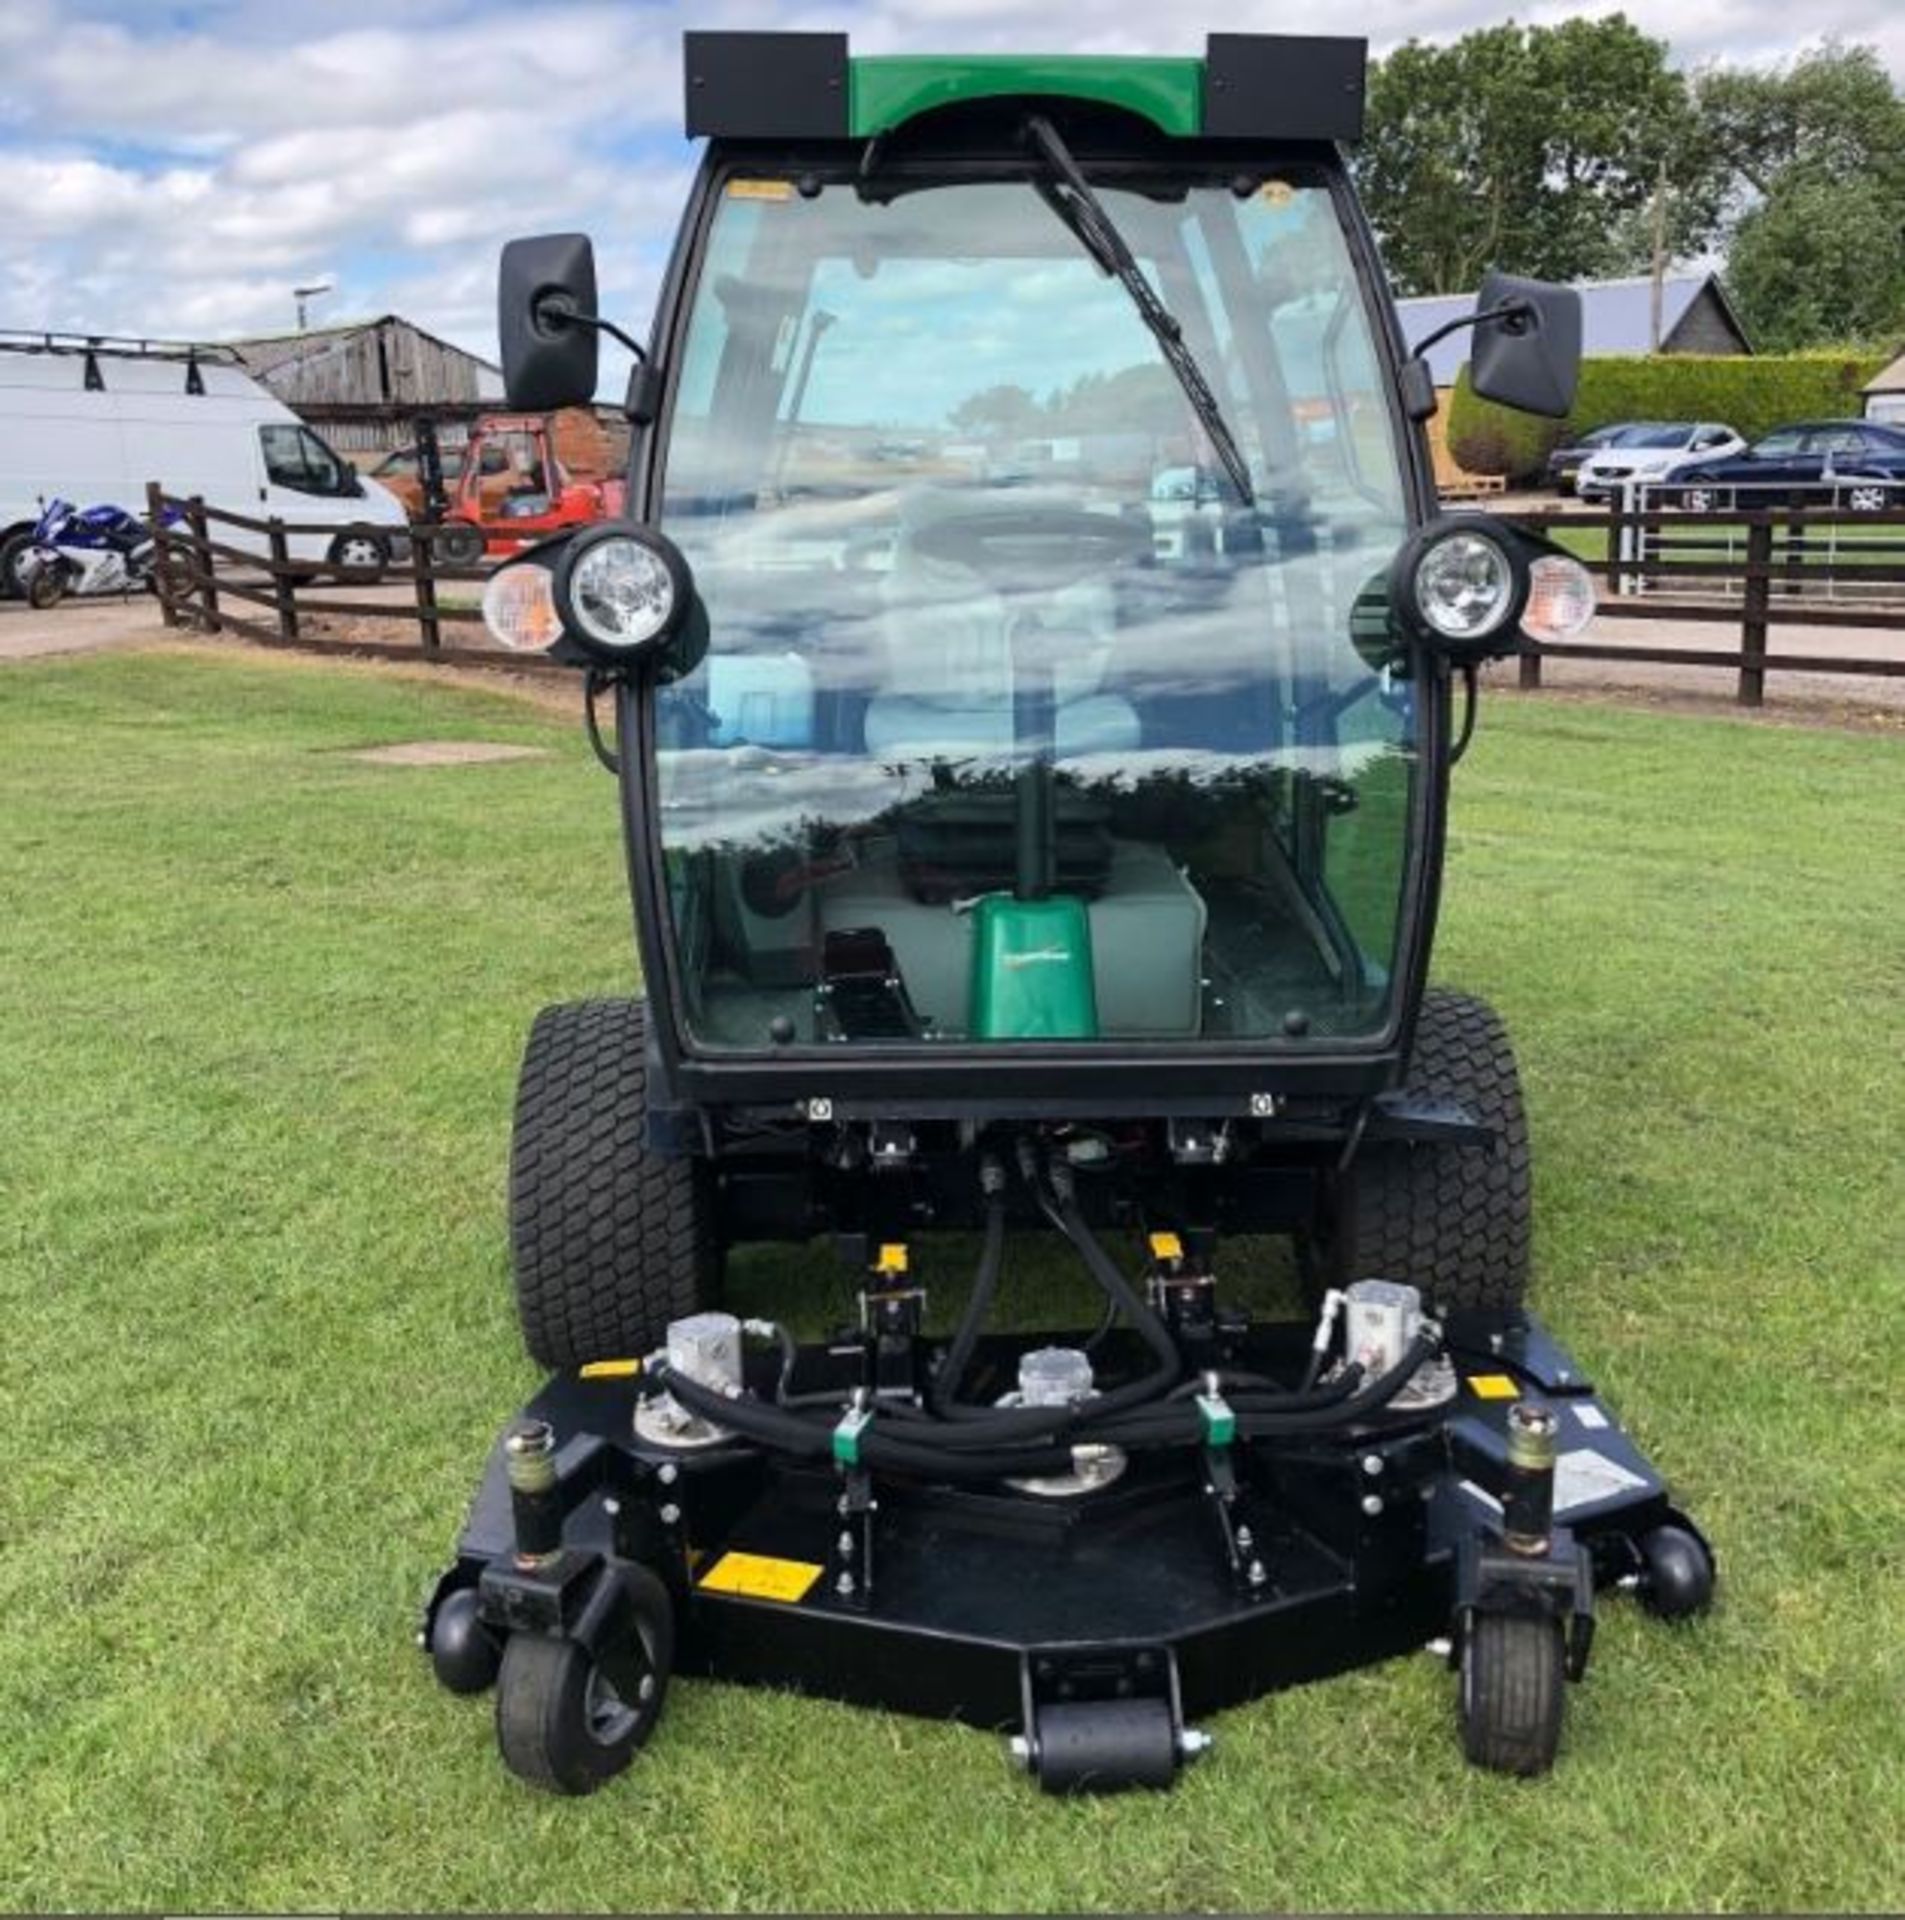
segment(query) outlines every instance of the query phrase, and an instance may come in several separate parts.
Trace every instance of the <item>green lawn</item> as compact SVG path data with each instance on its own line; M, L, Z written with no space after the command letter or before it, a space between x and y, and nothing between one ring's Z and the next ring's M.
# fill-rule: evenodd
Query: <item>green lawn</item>
M1673 1632L1612 1601L1552 1779L1532 1785L1471 1773L1457 1755L1447 1673L1418 1658L1218 1717L1218 1752L1170 1797L1053 1804L1008 1773L991 1737L713 1685L683 1684L646 1759L594 1801L558 1803L520 1788L495 1760L487 1706L440 1693L409 1636L494 1429L532 1385L508 1305L500 1182L516 1053L540 1003L628 985L631 964L613 797L571 724L495 695L262 659L124 654L0 669L0 1407L0 1908L1240 1908L1874 1908L1905 1902L1905 1045L1905 749L1894 739L1496 698L1459 779L1440 976L1494 997L1519 1036L1538 1150L1538 1298L1717 1539L1726 1585L1711 1620ZM405 771L352 761L343 749L428 735L534 741L547 760ZM751 1306L773 1299L770 1262L743 1260L736 1290ZM828 1283L817 1260L798 1279L810 1311Z

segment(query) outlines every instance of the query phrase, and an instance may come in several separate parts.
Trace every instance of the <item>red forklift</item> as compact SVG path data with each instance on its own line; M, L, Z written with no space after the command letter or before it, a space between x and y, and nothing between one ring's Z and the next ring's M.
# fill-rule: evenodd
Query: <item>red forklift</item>
M455 479L445 480L433 419L421 418L415 423L423 510L445 528L435 541L435 557L448 566L478 565L487 554L504 558L552 534L621 515L626 490L620 478L575 473L584 456L577 446L558 448L564 437L559 416L498 412L476 420Z

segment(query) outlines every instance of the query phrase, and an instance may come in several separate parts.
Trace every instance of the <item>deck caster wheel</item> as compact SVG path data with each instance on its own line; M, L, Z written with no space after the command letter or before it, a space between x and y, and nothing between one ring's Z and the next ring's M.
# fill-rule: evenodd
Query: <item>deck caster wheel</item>
M1639 1537L1634 1544L1641 1563L1635 1597L1654 1616L1669 1621L1685 1619L1705 1611L1711 1605L1716 1581L1713 1558L1703 1542L1690 1530L1674 1524L1662 1524Z
M627 1585L629 1627L595 1653L575 1640L522 1631L511 1636L502 1656L496 1703L497 1740L506 1765L522 1779L553 1793L587 1795L626 1769L651 1734L663 1707L673 1652L672 1604L662 1583L644 1569L623 1567L614 1575Z
M1458 1705L1464 1751L1471 1763L1495 1771L1530 1777L1550 1770L1558 1749L1565 1699L1565 1648L1562 1622L1548 1617L1483 1612L1475 1616L1461 1651Z
M1180 1744L1169 1705L1161 1700L1143 1700L1048 1706L1038 1714L1035 1735L1014 1744L1014 1751L1034 1775L1043 1791L1053 1794L1102 1793L1138 1788L1167 1789L1173 1785L1181 1760L1203 1750L1205 1741L1193 1749Z
M480 1694L496 1682L503 1650L498 1638L479 1618L479 1595L474 1587L463 1587L447 1595L437 1607L430 1629L429 1649L433 1668L440 1683L454 1693L466 1695Z

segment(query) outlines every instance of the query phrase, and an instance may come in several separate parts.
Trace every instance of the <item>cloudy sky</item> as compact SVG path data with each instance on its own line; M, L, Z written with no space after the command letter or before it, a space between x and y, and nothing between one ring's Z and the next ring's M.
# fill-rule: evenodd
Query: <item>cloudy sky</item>
M497 246L511 233L578 226L595 234L607 307L642 326L694 155L680 134L680 31L684 25L849 29L856 51L1000 49L1197 52L1210 19L1234 30L1304 30L1317 15L1289 0L1230 0L1219 10L1074 0L1057 16L1045 0L869 0L783 5L757 0L0 0L0 324L201 337L290 328L293 286L331 280L336 291L313 302L313 320L397 310L481 351L493 352L492 292ZM1827 33L1875 43L1905 79L1905 0L1629 0L1626 12L1672 42L1677 59L1774 60ZM1330 24L1368 33L1378 52L1410 33L1439 39L1504 16L1491 0L1365 0ZM1527 21L1614 10L1537 1L1514 11Z

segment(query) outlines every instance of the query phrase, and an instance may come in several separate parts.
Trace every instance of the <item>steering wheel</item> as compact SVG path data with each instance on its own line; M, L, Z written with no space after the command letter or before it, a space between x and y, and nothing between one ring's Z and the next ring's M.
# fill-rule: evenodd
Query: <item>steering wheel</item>
M917 550L933 560L958 564L978 574L999 591L1053 591L1105 573L1151 552L1154 540L1148 524L1080 508L1030 506L988 509L952 516L919 528L911 536Z

